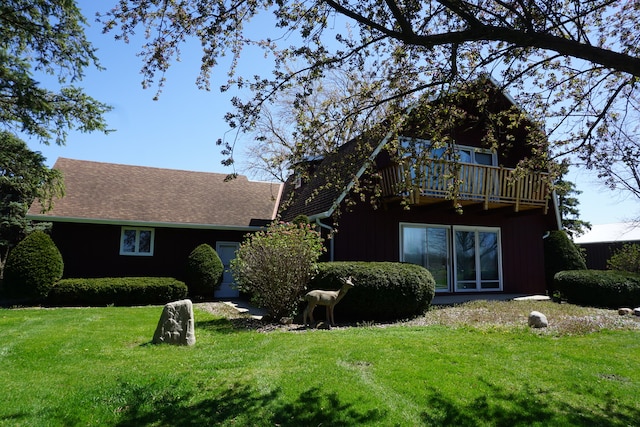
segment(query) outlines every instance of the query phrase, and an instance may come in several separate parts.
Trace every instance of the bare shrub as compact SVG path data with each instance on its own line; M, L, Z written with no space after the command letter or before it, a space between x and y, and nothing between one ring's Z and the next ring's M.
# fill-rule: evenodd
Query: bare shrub
M319 233L312 229L311 225L302 222L297 224L283 223L273 223L266 230L250 235L241 245L231 265L232 272L240 290L249 294L254 304L267 310L272 317L277 319L294 314L297 307L299 297L304 290L315 271L316 263L323 250L322 239Z

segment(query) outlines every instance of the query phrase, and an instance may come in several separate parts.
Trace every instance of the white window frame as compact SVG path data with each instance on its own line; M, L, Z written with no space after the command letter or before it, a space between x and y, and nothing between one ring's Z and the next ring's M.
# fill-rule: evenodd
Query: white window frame
M136 227L126 226L121 227L120 248L120 255L129 256L153 256L154 252L155 234L155 229L153 228ZM146 231L150 232L150 252L140 252L139 244L140 242L140 233ZM132 230L136 232L134 247L134 252L125 251L125 240L126 232Z
M452 226L451 237L452 244L451 249L451 254L453 262L453 271L452 273L453 283L450 285L454 292L498 292L503 290L503 275L501 241L501 229L497 227L469 226ZM473 290L468 288L462 289L458 289L458 260L456 254L456 231L475 232L475 255L476 277L475 282L476 286ZM479 240L477 237L479 232L488 232L497 234L498 288L482 288L481 269L479 268L480 262Z
M497 157L497 153L492 150L484 148L471 146L459 145L455 144L455 150L459 152L459 151L463 150L470 151L471 155L471 162L460 162L463 163L479 165L490 166L496 167L498 164ZM476 161L476 155L478 153L491 155L491 165L485 165Z
M398 139L403 157L407 157L414 152L418 154L424 151L425 148L430 147L430 151L433 151L432 142L428 139L405 137L407 136L399 136ZM498 164L497 153L493 150L485 148L464 145L454 144L454 149L457 155L459 151L464 150L470 151L471 155L471 164L481 164L476 162L475 157L476 153L490 154L492 159L492 164L489 166L497 166Z

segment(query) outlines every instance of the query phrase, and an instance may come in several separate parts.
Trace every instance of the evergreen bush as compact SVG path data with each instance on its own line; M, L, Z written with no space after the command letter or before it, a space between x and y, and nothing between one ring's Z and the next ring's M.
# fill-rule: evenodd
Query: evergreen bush
M610 308L614 309L622 307L640 307L640 275L633 273L610 270L575 270L558 272L555 276L555 285L562 297L571 303L589 306Z
M205 243L198 246L190 253L187 260L185 280L190 296L197 297L212 298L215 290L218 289L222 281L224 266L217 252L209 245Z
M355 285L336 307L335 312L336 318L358 320L396 320L414 317L425 312L429 307L435 294L435 281L429 271L421 266L406 263L388 262L328 262L318 264L318 272L311 282L308 290L317 289L336 290L341 287L340 278L351 276ZM318 313L321 317L324 313Z
M560 230L552 231L544 241L545 277L549 295L553 296L555 290L554 285L554 277L557 272L568 270L587 270L585 261L580 252L579 248L572 242L564 231Z
M62 277L64 266L62 255L49 235L41 231L36 231L30 234L13 248L9 254L5 268L5 274L3 286L4 292L8 297L27 298L38 300L45 298L54 284Z

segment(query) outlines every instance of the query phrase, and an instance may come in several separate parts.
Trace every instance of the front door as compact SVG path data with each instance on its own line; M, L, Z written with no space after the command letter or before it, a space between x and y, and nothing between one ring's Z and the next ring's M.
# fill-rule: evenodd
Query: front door
M234 282L232 274L231 275L230 264L231 260L235 258L235 254L241 244L237 242L216 242L216 251L224 266L223 279L219 289L214 294L215 298L239 298L239 291L234 286Z

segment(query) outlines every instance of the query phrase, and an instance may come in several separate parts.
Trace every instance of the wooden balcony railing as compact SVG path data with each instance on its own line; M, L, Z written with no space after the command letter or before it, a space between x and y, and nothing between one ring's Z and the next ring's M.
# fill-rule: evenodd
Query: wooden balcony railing
M382 172L383 196L392 197L408 197L410 204L416 205L433 203L452 196L454 187L458 185L457 201L462 204L482 203L484 210L512 205L516 212L524 209L541 208L547 209L549 196L547 174L540 172L521 173L513 169L473 164L461 164L439 160L432 160L421 166L410 166L406 164L399 164L385 168Z

